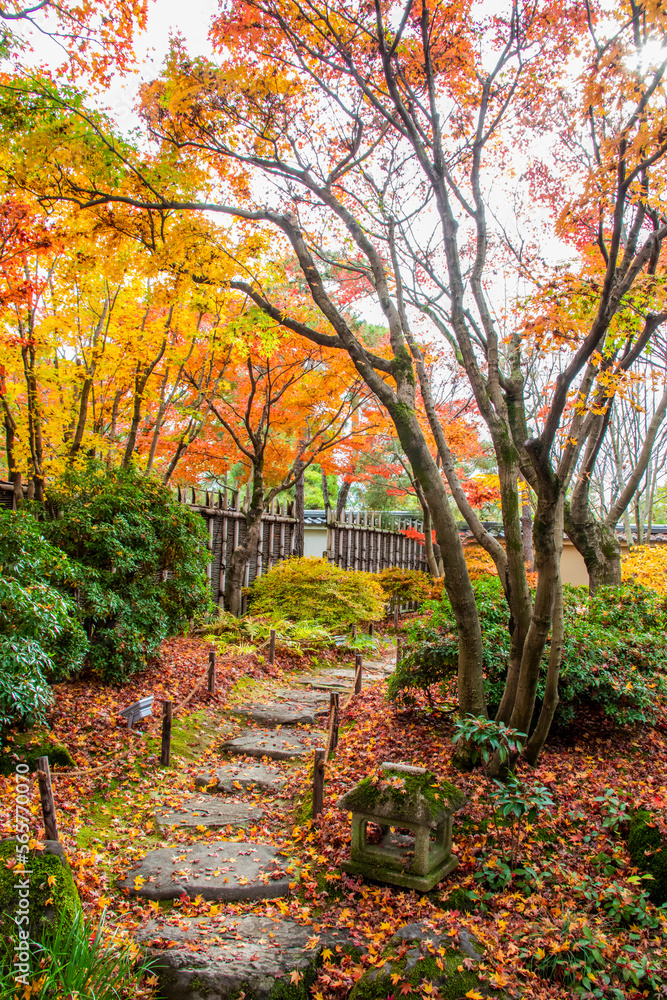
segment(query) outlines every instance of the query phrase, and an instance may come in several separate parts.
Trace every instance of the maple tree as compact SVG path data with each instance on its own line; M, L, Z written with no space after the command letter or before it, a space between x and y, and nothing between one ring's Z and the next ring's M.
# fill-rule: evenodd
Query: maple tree
M308 8L283 0L240 0L213 20L212 36L220 61L192 57L175 41L161 77L144 88L142 114L153 144L148 153L112 136L106 121L41 83L12 84L4 91L29 122L24 150L13 149L12 175L47 199L64 199L99 213L107 205L153 231L178 212L219 212L260 235L275 232L281 258L291 253L303 276L287 309L248 267L228 282L271 318L316 345L344 352L389 414L425 496L443 556L447 588L460 636L459 702L461 711L484 715L481 630L455 519L418 412L422 405L449 490L477 541L493 556L510 606L512 638L506 688L497 716L525 733L532 719L539 663L553 623L548 694L527 751L533 761L543 745L557 702L562 604L558 568L564 496L575 472L584 479L607 423L600 407L611 368L623 371L642 353L664 318L660 305L661 250L666 230L652 196L661 189L665 150L661 101L665 63L643 61L643 51L660 46L664 28L660 9L623 4L613 17L593 3L575 4L514 4L486 19L464 2L443 10L407 3L399 23L380 1L372 10ZM552 143L551 159L569 178L557 188L544 163L534 164L520 180L516 225L527 226L548 200L555 233L572 245L573 265L556 273L538 240L513 266L514 281L539 268L584 304L577 312L553 308L540 316L495 310L493 303L494 252L507 228L493 216L515 171L507 170L518 144L528 145L546 134ZM464 494L438 414L424 358L426 325L454 354L491 436L497 462L506 549L490 536ZM361 337L347 305L361 289L381 307L390 332L388 345L377 351ZM532 598L524 563L518 485L521 474L535 496L534 540L538 585ZM559 352L560 364L541 407L530 399L527 368L535 348ZM48 163L41 152L53 134L53 115L77 122L86 162L73 162L65 142L57 143ZM276 194L273 205L253 197L269 176ZM583 72L572 71L570 57L576 49ZM624 311L631 298L635 321L628 323Z

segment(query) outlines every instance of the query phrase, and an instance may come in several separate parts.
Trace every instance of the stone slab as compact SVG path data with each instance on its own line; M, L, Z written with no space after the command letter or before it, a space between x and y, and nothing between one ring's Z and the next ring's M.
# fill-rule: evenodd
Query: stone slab
M281 688L276 691L277 698L302 707L306 706L310 708L317 714L323 714L328 712L329 704L329 698L326 692L314 690L298 690Z
M258 703L232 709L234 714L266 726L274 726L313 725L315 721L315 715L313 711L295 704L285 702L277 704Z
M318 959L325 943L314 936L312 927L300 925L288 919L274 921L267 917L227 915L214 921L193 917L180 918L173 924L150 922L136 934L138 943L148 948L148 953L157 963L156 973L160 981L160 995L169 1000L229 1000L233 997L247 996L257 1000L268 1000L283 988L287 997L291 973L298 970L304 991L299 990L298 996L304 996L314 976Z
M352 668L327 668L322 670L322 674L334 678L347 679L354 680L356 674L356 670ZM362 676L377 675L377 679L381 677L381 672L377 668L371 669L370 665L365 662L362 665Z
M276 760L287 760L307 756L315 746L321 744L323 736L319 734L315 737L303 732L297 734L280 729L270 730L253 730L249 729L236 738L223 743L223 748L230 752L259 758L266 757Z
M312 688L323 691L348 692L352 689L353 685L344 678L336 678L325 675L301 675L294 678L297 683L308 685Z
M265 791L274 792L280 791L286 783L282 773L277 768L270 768L260 764L247 765L243 764L235 765L231 764L218 767L214 774L206 773L199 775L195 780L195 784L199 787L210 789L213 785L213 791L233 793L243 789L257 788Z
M294 876L286 870L290 862L274 848L263 844L228 842L206 842L157 849L149 852L118 884L119 888L129 890L130 895L156 900L173 899L185 893L191 898L201 895L206 900L241 901L278 898L288 894L290 882L294 882Z
M229 825L238 825L260 819L263 815L263 810L256 806L206 795L200 795L185 799L181 807L156 812L156 821L160 827L173 826L195 827L200 825L208 827L223 827Z

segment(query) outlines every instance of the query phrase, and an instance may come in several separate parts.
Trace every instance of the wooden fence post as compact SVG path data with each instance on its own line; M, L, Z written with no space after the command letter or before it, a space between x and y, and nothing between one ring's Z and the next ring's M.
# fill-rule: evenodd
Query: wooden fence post
M351 632L352 636L352 642L356 641L357 637L357 625L353 623Z
M312 806L312 818L315 819L320 815L323 810L324 777L326 750L321 748L317 748L314 753L313 787Z
M216 655L215 651L210 651L209 654L208 683L208 691L209 695L214 696L216 695Z
M329 751L335 750L338 744L339 722L339 693L330 692L330 734L331 732Z
M368 634L370 638L372 638L374 634L374 624L371 620L371 622L369 622L368 630Z
M401 658L401 637L397 635L396 644L396 664L398 664Z
M48 756L44 756L37 759L37 774L46 839L55 841L59 841L54 801Z
M396 634L398 632L399 620L399 607L398 603L395 603L394 608L394 629Z
M160 765L164 766L168 766L170 762L170 747L171 741L172 719L173 701L169 700L163 701L162 739Z
M355 676L354 693L358 695L361 691L362 685L362 654L358 652L355 656Z
M270 642L269 647L268 662L272 665L275 661L276 630L271 628L270 633Z

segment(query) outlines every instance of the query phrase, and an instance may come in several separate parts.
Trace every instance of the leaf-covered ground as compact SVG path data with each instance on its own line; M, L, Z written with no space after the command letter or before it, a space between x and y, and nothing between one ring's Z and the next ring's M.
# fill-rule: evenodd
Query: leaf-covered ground
M235 700L266 698L308 661L283 658L272 669L254 655L219 663L217 699L210 700L203 686L176 715L172 767L158 768L159 717L141 723L142 733L128 733L116 712L147 692L182 703L205 674L209 647L197 639L176 639L164 644L160 661L121 689L81 681L57 686L52 731L72 751L78 770L55 772L54 783L60 831L88 912L106 910L113 924L128 933L160 912L169 921L195 914L207 923L230 912L254 911L311 925L314 938L328 926L348 927L361 945L361 958L327 952L314 987L315 1000L346 997L363 971L383 961L382 951L399 925L421 919L453 938L461 927L467 927L487 949L480 967L480 996L571 997L583 955L591 970L588 996L648 996L646 969L667 979L667 918L639 898L647 884L632 867L624 837L627 808L647 807L664 827L667 816L667 717L655 729L616 731L598 716L580 721L575 729L555 734L535 770L519 769L526 782L546 784L556 805L524 831L517 870L504 886L502 859L508 832L503 830L497 844L489 827L488 782L481 773L461 774L450 766L452 725L447 716L389 710L382 682L353 698L343 716L338 750L326 768L325 813L316 825L306 818L310 786L309 764L284 765L290 780L285 798L260 797L265 814L259 825L242 830L172 829L164 840L153 819L157 803L176 804L193 789L195 776L220 761L219 738L238 729L228 710ZM455 782L467 795L467 803L455 819L454 846L460 866L428 896L361 883L342 874L340 864L349 854L349 817L335 807L342 793L385 760L422 765ZM128 872L133 860L159 844L203 839L258 840L290 849L301 877L289 898L252 904L212 904L199 900L156 903L127 898L115 888L115 878ZM438 996L428 981L417 989L397 980L394 995ZM11 801L11 779L0 779L0 796ZM36 791L33 803L36 837L41 835ZM6 833L11 833L11 817L3 818Z

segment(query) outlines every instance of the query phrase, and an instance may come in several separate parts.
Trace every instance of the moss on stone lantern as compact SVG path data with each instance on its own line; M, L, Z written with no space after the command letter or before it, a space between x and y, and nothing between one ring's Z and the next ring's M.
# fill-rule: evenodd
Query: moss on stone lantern
M463 805L464 796L453 784L441 781L427 769L395 763L383 763L375 773L366 778L340 798L338 807L352 812L351 860L342 866L346 872L363 876L377 881L428 892L457 866L458 860L451 852L452 815ZM368 823L378 826L381 836L380 843L370 843L368 837ZM410 830L411 837L396 831Z

